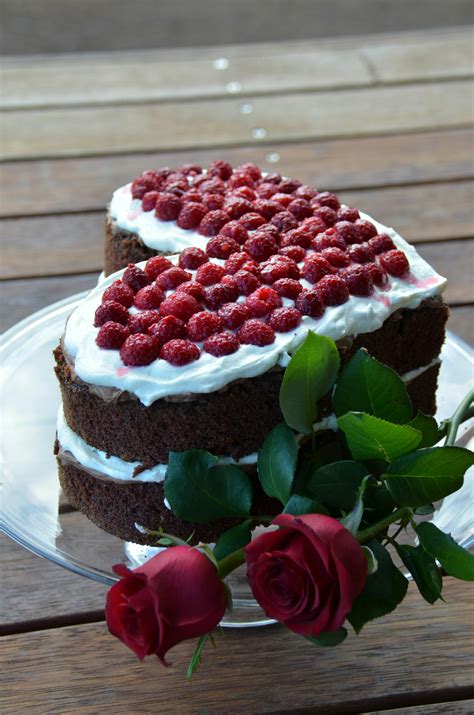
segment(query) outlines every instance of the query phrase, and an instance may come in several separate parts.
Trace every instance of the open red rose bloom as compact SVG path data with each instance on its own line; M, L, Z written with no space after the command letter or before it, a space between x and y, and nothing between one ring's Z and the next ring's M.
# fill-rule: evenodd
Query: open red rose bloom
M297 516L281 513L272 523L284 528L263 534L245 547L248 569L248 579L255 597L268 616L277 620L293 631L301 635L316 636L323 632L337 630L343 623L352 606L352 602L364 588L367 572L365 558L359 543L342 524L332 517L316 514Z

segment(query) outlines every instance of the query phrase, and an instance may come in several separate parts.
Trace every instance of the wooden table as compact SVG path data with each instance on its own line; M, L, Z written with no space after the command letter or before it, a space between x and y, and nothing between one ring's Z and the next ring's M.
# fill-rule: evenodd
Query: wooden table
M3 71L2 266L2 325L4 329L41 307L94 285L101 267L104 208L113 190L146 168L224 157L236 164L248 160L339 193L343 200L398 228L450 282L446 296L452 307L449 328L472 343L474 339L469 315L474 296L472 277L472 132L471 35L467 29L235 47L14 58L5 61ZM466 713L474 711L472 656L472 604L466 584L446 578L445 601L429 608L411 585L408 597L399 609L332 651L319 649L279 627L219 633L217 650L206 652L205 664L190 687L182 675L195 644L183 642L173 653L174 666L164 671L152 658L141 664L106 631L102 613L105 588L42 560L2 537L0 543L2 592L0 622L3 650L1 710L6 713L154 713L381 712Z

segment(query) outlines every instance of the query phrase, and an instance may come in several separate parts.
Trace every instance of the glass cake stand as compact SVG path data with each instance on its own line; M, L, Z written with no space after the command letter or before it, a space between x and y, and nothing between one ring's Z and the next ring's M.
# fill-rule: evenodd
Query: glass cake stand
M136 566L156 550L123 541L101 530L80 513L72 509L62 498L53 451L56 418L60 401L60 392L53 370L52 350L57 344L68 315L85 296L86 291L54 304L23 320L4 334L0 348L1 362L0 382L3 417L1 455L2 473L1 526L7 535L34 553L74 572L110 586L118 579L110 569L113 564L121 562ZM472 348L449 332L443 350L438 399L440 419L450 416L471 385L473 373ZM474 541L471 512L474 473L466 476L464 487L457 493L445 499L433 518L436 524L465 546L470 546ZM262 625L270 623L251 596L243 569L231 575L230 585L234 598L234 611L221 625L237 627ZM466 445L474 429L466 423L460 430L459 442Z

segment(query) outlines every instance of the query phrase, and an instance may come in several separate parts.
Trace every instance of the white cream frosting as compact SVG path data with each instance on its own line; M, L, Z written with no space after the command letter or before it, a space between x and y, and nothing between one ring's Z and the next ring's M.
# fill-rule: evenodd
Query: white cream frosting
M203 351L198 360L182 367L175 367L163 360L157 360L146 366L130 368L124 365L117 350L100 350L95 341L99 329L93 327L94 315L106 287L121 276L122 271L113 274L92 290L84 301L70 316L65 332L64 345L67 352L74 360L76 374L87 383L115 388L133 393L146 406L161 398L177 395L208 393L218 390L237 379L244 379L261 375L277 364L284 367L289 361L288 355L302 343L309 329L336 340L378 329L391 314L401 308L417 308L423 300L441 293L446 284L446 279L439 275L419 256L414 247L410 245L393 230L377 222L368 215L361 214L362 218L372 221L379 232L388 233L396 245L406 253L411 269L408 280L390 277L389 289L375 289L370 298L351 296L345 304L327 308L322 317L317 320L305 315L297 329L286 333L277 333L273 344L263 347L242 344L237 353L217 358ZM304 279L300 281L304 287L311 287ZM292 300L284 299L284 305L292 305Z

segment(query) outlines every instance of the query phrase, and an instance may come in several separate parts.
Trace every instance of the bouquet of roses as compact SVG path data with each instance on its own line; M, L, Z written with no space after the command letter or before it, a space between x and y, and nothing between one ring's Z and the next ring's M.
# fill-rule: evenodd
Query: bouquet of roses
M441 597L443 574L474 581L474 557L425 518L434 511L434 503L461 488L466 470L474 463L472 451L454 446L459 424L472 414L473 392L466 396L452 418L439 425L434 418L414 411L403 380L391 369L360 350L340 372L339 354L333 341L310 332L287 366L280 392L280 403L285 422L272 429L258 455L258 478L264 493L281 503L279 515L252 515L252 481L237 465L217 465L218 459L202 449L170 454L164 492L175 516L189 522L206 522L225 517L235 517L235 526L222 534L215 545L199 543L195 547L169 534L154 532L163 551L132 571L120 564L113 569L121 578L107 594L106 616L109 629L141 658L154 653L164 664L167 651L184 639L199 638L188 672L189 679L200 662L203 647L227 609L232 609L232 597L224 578L245 562L252 594L268 616L320 646L337 645L347 637L346 620L357 634L367 622L391 612L405 597L409 581L392 559L396 556L411 575L423 598L431 604ZM333 415L330 432L315 433L318 404L323 396ZM405 529L413 529L417 546L399 542ZM273 526L252 539L252 531L258 523Z

